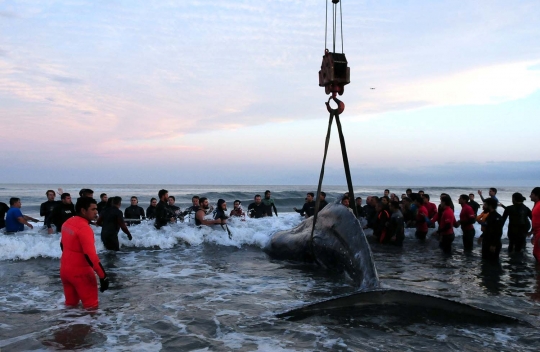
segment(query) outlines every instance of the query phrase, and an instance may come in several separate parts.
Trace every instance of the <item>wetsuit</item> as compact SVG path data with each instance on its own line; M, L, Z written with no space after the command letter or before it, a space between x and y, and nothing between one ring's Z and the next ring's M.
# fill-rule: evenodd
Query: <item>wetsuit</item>
M60 276L63 286L65 298L65 304L68 306L76 306L81 300L84 308L92 308L98 306L98 291L97 283L94 272L98 275L100 279L105 279L107 276L102 266L96 253L94 234L89 225L87 220L79 216L75 216L66 221L62 229L61 242L62 254L60 264Z
M147 208L146 213L146 215L148 219L154 219L155 217L156 207L155 207L151 205Z
M372 228L373 230L376 221L377 219L377 213L375 207L372 206L368 204L367 204L363 207L364 209L364 213L366 214L367 226L368 228Z
M389 239L389 243L401 247L403 243L405 235L404 234L404 222L403 215L399 209L391 215L387 232L387 235ZM392 239L394 236L396 240L392 241Z
M463 204L462 209L460 213L460 222L463 235L462 239L463 243L464 250L472 250L474 241L475 234L475 230L473 225L476 221L476 216L472 207L468 204Z
M102 227L101 234L101 239L106 249L111 250L118 251L120 250L119 246L118 233L120 229L127 235L130 240L133 239L131 235L125 224L123 216L122 211L113 205L104 209L98 220L96 224Z
M416 215L415 221L416 229L415 236L416 238L421 240L422 241L426 239L426 237L428 230L428 224L426 219L428 212L425 206L421 205L418 209Z
M58 204L63 203L60 201L48 200L40 205L40 216L44 217L44 223L47 224L48 220L49 217L54 209Z
M377 238L380 243L389 243L390 241L390 236L387 236L387 228L390 217L389 213L386 209L382 209L377 215L377 219L375 223L374 228L373 235Z
M477 213L478 215L478 211L480 207L480 206L477 202L473 200L469 200L468 204L470 205L473 210L473 211L476 217Z
M9 209L9 207L6 203L0 202L0 229L4 228L5 226L5 216Z
M107 208L107 202L105 201L100 201L97 205L98 214L101 214L104 209Z
M534 241L533 254L536 259L537 263L540 263L540 201L537 201L534 206L532 212L532 225L533 237Z
M357 204L356 208L357 214L359 218L365 218L366 216L366 214L363 206L358 206Z
M415 211L414 213L413 208L404 208L406 207L402 208L402 212L406 226L407 227L413 227L415 226L414 223L416 216Z
M453 227L455 222L455 218L453 209L448 205L442 212L441 217L439 221L439 232L441 236L440 241L440 248L446 253L450 253L452 244L455 238Z
M261 218L266 216L267 212L267 208L262 202L258 204L254 202L248 206L248 214L253 218Z
M530 224L529 219L532 218L532 213L530 209L522 203L517 204L506 207L502 216L502 225L506 222L507 218L509 218L508 232L507 234L509 241L508 252L514 252L512 251L521 252L526 246L526 236L530 229Z
M162 201L161 201L157 204L156 208L155 217L155 224L154 226L158 229L159 229L164 226L165 226L169 223L171 218L175 217L175 216L170 210L166 202Z
M176 218L180 217L181 213L180 211L180 207L173 205L167 205L168 208L170 213L174 215L172 216Z
M124 217L127 219L144 219L145 217L145 213L143 208L137 205L131 205L125 209L124 213ZM127 225L131 225L140 224L140 221L129 221L128 220Z
M277 210L274 201L273 197L268 199L263 197L262 202L266 207L267 208L266 211L267 216L273 216L272 209L274 210L276 216L278 216Z
M328 204L329 203L325 200L321 200L319 206L319 211L325 208Z
M62 225L70 218L76 215L75 207L72 203L66 204L60 202L53 210L45 224L46 228L52 228L51 224L54 224L56 228L56 232L61 232Z
M503 227L502 218L500 214L495 211L491 211L489 215L484 223L484 228L483 232L481 236L482 240L482 258L484 259L498 261L500 251L502 246L501 239L503 231ZM496 247L494 252L491 251L491 247Z
M20 209L15 207L12 207L7 211L5 223L5 228L6 232L17 232L24 231L24 224L20 223L18 220L19 217L24 217Z

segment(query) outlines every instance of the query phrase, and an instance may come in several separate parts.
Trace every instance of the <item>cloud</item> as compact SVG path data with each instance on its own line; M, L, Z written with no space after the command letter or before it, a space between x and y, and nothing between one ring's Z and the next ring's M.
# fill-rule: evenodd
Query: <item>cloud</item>
M379 86L370 94L369 98L347 109L349 113L376 114L398 110L408 110L426 107L443 106L474 105L494 105L525 98L540 90L540 71L535 68L540 64L540 60L486 66L457 72L442 76L416 80L403 81Z

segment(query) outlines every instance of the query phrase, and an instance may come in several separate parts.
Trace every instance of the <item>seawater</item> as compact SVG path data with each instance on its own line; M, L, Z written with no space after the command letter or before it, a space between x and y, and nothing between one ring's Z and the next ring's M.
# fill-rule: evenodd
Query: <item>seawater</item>
M99 229L95 229L97 250L111 281L111 288L100 296L100 310L92 315L81 309L65 309L59 273L59 235L50 236L38 227L16 235L0 234L0 345L2 351L78 349L101 351L146 351L169 350L220 351L265 351L360 350L375 351L410 350L481 350L536 351L540 340L537 330L540 323L540 275L535 268L529 243L526 254L509 257L505 251L507 244L505 239L500 265L481 262L478 246L472 253L464 254L458 230L453 253L448 256L442 254L433 238L420 245L414 238L414 230L409 230L403 249L371 244L382 285L441 296L521 318L533 326L480 326L451 322L444 324L414 317L414 312L409 312L410 318L375 315L364 317L316 317L296 322L275 318L274 314L302 304L357 290L347 276L308 265L271 260L260 250L274 232L295 227L302 219L291 208L302 206L306 192L315 191L314 187L276 186L66 185L0 185L0 201L6 202L11 195L22 198L24 213L37 217L46 190L61 186L75 198L82 187L94 188L96 198L102 191L111 196L120 195L127 207L130 196L137 195L144 209L160 188L167 188L182 208L189 206L192 194L209 197L212 203L223 197L231 207L233 199L241 199L246 209L254 194L270 189L276 201L279 217L230 221L232 240L220 226L198 229L189 223L178 223L157 231L149 221L132 228L133 242L120 233L121 252L113 254L105 251L99 239ZM426 188L436 204L441 192L449 193L454 200L462 193L476 192L476 188ZM499 189L499 200L509 205L512 192L520 191L527 197L531 189ZM355 189L355 196L382 195L380 188L360 187ZM330 201L346 191L345 187L332 186L324 188ZM389 187L396 194L404 193L404 188Z

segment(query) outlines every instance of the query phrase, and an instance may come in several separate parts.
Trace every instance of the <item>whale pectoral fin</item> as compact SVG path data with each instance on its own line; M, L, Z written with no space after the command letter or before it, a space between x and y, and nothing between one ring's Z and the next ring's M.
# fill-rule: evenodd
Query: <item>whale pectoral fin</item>
M277 314L277 318L286 318L292 320L301 320L316 315L346 316L363 317L385 315L398 315L407 320L421 319L447 322L454 321L470 324L484 325L503 324L531 324L517 318L493 312L470 305L439 297L402 290L386 289L377 289L345 295L318 302Z

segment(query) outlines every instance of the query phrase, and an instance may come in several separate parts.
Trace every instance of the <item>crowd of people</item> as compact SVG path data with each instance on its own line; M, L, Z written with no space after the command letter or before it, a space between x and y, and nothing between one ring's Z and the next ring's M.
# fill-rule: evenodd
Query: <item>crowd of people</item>
M462 238L464 251L473 249L476 232L474 224L479 223L481 230L481 234L478 239L478 243L481 247L482 257L489 260L498 260L502 246L501 240L505 223L509 221L507 234L509 242L508 253L519 253L525 249L527 237L532 236L531 242L534 246L533 253L536 260L540 264L540 207L537 203L540 199L540 187L536 187L531 191L530 198L535 205L532 211L522 203L527 199L521 194L516 192L512 196L512 205L506 206L498 201L496 188L489 188L489 197L484 197L482 191L478 190L482 205L475 201L475 193L461 194L457 200L461 208L458 220L455 216L453 199L446 193L441 193L439 206L431 202L430 195L425 193L421 190L414 194L410 188L400 198L386 189L382 197L374 196L367 197L365 206L361 197L355 199L357 216L366 220L365 228L373 229L373 235L378 242L401 246L404 239L404 228L415 228L415 235L420 241L424 241L430 228L437 228L435 233L439 240L441 249L445 252L450 253L455 237L454 228L461 228L463 234ZM504 208L503 215L497 212L498 207Z
M139 205L137 196L130 197L130 205L121 212L122 198L117 196L111 197L104 193L100 194L100 202L95 201L93 189L81 189L75 206L70 195L59 188L60 200L56 200L56 191L50 190L46 191L47 201L41 204L40 213L49 234L61 231L61 277L66 298L66 305L76 305L81 299L85 308L97 307L97 282L87 279L96 273L100 279L100 288L102 292L108 288L107 276L97 256L94 244L94 234L89 224L101 227L101 240L107 250L119 251L118 233L121 229L131 241L130 226L138 225L143 219L153 219L155 228L159 229L172 223L194 220L195 226L216 225L227 226L227 219L231 217L246 218L262 218L278 214L275 202L269 189L264 194L264 198L257 194L245 213L239 200L235 200L229 213L225 199L219 199L214 210L206 197L192 196L192 205L183 210L175 204L177 200L164 189L158 191L158 198L152 198L146 211ZM477 192L482 201L482 205L476 202L474 193L460 195L457 201L461 207L459 219L455 218L453 199L446 193L440 194L440 205L432 204L430 195L421 190L416 193L409 189L400 197L386 189L382 197L368 196L364 205L362 197L356 197L353 206L347 192L342 196L340 203L351 211L361 222L365 229L372 229L374 238L378 243L402 246L406 228L415 228L415 238L421 241L425 240L430 228L434 231L444 252L450 252L455 238L454 229L460 227L463 233L462 239L464 250L473 250L475 234L475 223L480 224L482 232L478 239L483 259L498 260L502 245L503 227L508 219L508 253L519 253L525 249L527 237L532 236L533 252L536 262L540 262L540 186L531 191L530 198L534 205L532 211L522 203L527 199L520 193L513 193L512 205L506 206L497 199L497 189L490 188L488 197L484 197L481 190ZM29 223L40 221L22 213L20 198L10 198L9 205L0 202L0 229L4 227L7 234L25 230L23 226L34 227ZM317 206L314 193L308 192L302 209L292 209L307 219L315 214ZM325 192L320 192L318 208L323 209L327 204ZM499 206L505 210L502 215L497 212Z

